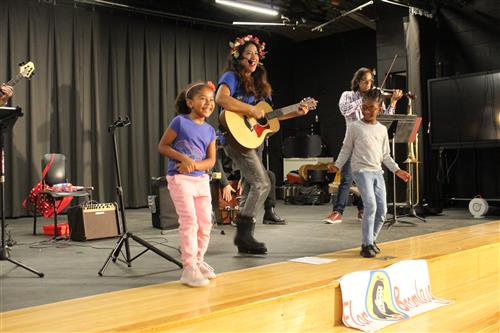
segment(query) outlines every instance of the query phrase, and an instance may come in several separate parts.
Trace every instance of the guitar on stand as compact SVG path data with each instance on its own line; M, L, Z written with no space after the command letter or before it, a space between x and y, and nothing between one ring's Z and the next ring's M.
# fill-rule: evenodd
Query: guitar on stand
M254 149L260 146L264 141L268 134L277 133L280 128L280 123L278 118L290 113L298 110L300 104L305 104L310 110L314 110L318 102L309 96L298 103L274 110L267 102L263 101L259 102L255 107L259 109L264 110L266 114L264 118L258 119L228 110L223 110L219 116L219 120L223 127L229 132L231 141L235 141L240 146L245 149Z

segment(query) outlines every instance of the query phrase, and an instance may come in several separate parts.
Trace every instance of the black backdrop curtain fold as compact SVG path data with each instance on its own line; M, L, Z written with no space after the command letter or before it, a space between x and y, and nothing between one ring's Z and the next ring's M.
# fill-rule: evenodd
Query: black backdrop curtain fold
M20 204L31 187L41 178L40 160L45 152L60 152L67 156L69 181L78 185L91 185L95 187L95 198L102 202L114 201L116 182L111 135L107 131L109 125L119 116L130 116L132 126L117 131L118 149L126 207L146 206L150 177L165 175L166 160L158 154L157 145L162 133L175 114L174 101L178 91L190 82L201 80L216 81L224 66L231 32L214 31L196 26L189 27L160 19L98 9L46 4L27 0L2 0L0 5L0 81L5 82L18 73L18 63L27 60L34 61L36 74L31 81L21 81L16 86L11 105L22 107L24 113L8 136L6 150L6 216L26 215ZM212 115L209 123L216 124L216 116Z

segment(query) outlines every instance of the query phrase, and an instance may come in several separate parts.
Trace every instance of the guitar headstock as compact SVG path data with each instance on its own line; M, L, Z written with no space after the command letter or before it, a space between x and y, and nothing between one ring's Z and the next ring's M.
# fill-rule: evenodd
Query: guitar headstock
M315 110L317 106L318 102L318 101L311 97L305 97L307 98L303 98L300 102L300 104L305 104L308 108L310 110Z
M30 78L31 78L34 73L35 67L33 62L30 61L26 63L22 63L21 62L19 71L21 76L29 79Z

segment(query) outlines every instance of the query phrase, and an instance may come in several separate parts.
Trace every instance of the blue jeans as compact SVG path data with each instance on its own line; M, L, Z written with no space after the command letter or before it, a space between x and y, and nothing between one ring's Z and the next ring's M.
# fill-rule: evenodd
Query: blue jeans
M336 200L333 205L333 211L337 211L341 214L343 214L346 204L347 205L349 193L350 193L350 189L353 183L353 178L351 168L350 157L346 162L341 169L341 177L340 184L338 188ZM363 204L362 200L358 200L357 206L359 210L363 210Z
M382 170L378 171L368 171L354 172L353 177L357 185L364 203L364 212L362 220L362 245L368 245L373 244L377 237L384 223L385 217L387 211L386 202L386 188Z

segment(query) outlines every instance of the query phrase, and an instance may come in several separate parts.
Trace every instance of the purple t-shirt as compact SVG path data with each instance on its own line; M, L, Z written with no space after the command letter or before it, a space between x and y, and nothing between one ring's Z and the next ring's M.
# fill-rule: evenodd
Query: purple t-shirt
M171 130L175 131L177 135L172 144L172 148L196 161L205 160L208 147L215 139L215 132L212 126L205 122L202 124L195 123L188 115L177 115L171 122L169 126ZM168 170L167 175L172 176L180 173L176 169L176 165L179 161L169 159L168 166ZM186 175L193 176L200 176L206 173L204 171L196 170Z

